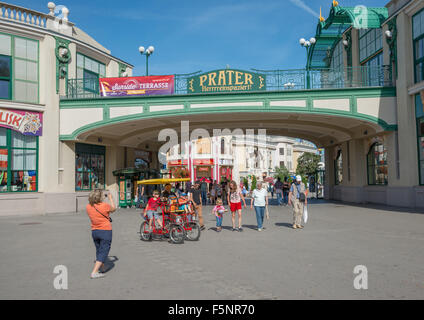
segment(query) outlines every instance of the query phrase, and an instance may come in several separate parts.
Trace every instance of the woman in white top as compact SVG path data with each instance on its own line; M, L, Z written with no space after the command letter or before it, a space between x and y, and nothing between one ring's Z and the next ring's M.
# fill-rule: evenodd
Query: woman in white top
M254 206L256 214L257 221L258 227L258 231L262 231L263 229L263 223L265 212L265 210L268 205L268 191L264 188L262 188L262 183L258 181L256 189L252 192L252 197L251 208Z

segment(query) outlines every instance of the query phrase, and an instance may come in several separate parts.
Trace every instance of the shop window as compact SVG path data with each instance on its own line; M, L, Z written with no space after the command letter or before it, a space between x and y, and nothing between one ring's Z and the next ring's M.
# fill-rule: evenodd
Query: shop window
M37 191L37 169L38 165L37 161L38 151L38 137L32 136L26 136L18 132L4 128L0 128L0 192L32 192Z
M343 163L342 152L343 151L339 150L336 158L334 167L335 171L335 184L338 185L342 183L343 179Z
M95 189L103 189L105 185L105 147L100 146L80 144L76 144L76 191L89 191Z
M371 147L368 153L367 157L368 179L368 185L388 185L388 174L387 155L387 151L383 143L374 143Z

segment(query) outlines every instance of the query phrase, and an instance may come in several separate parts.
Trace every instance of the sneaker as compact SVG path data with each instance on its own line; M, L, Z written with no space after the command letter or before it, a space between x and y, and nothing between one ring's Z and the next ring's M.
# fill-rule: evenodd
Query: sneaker
M261 232L263 229L262 228L258 228L258 232Z
M232 231L237 231L237 229L236 228L232 228Z
M200 228L201 231L205 230L205 226L203 224Z
M240 226L238 229L239 232L242 232L243 230Z
M104 274L97 272L98 273L91 274L90 278L93 279L101 278L105 277L105 274Z

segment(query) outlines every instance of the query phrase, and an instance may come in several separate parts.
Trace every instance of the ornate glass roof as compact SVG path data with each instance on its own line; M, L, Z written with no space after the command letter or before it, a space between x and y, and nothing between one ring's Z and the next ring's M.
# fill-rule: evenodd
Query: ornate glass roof
M333 5L330 11L329 17L325 20L321 18L318 24L315 38L317 40L315 44L311 46L308 57L307 67L312 68L328 68L330 63L333 50L335 46L342 37L344 32L350 27L366 29L380 28L382 23L388 18L388 11L386 7L378 8L371 8L363 6L351 7L342 7L338 5Z

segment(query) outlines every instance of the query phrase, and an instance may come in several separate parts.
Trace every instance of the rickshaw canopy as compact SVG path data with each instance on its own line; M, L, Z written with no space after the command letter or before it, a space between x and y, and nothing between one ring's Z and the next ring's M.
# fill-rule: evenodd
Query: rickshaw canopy
M188 178L174 178L172 179L154 179L137 181L137 184L140 185L149 185L168 184L182 182L188 182L192 179Z

